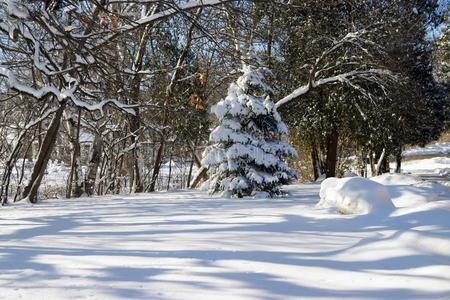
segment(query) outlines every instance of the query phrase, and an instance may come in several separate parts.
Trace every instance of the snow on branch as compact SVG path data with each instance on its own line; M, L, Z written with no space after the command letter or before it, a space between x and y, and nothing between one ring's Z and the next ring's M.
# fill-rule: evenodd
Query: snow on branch
M152 11L151 15L144 16L136 20L132 21L128 24L123 25L119 27L110 34L101 39L99 39L97 44L92 48L98 48L117 37L123 34L137 29L152 23L165 19L174 15L198 8L215 6L227 3L235 0L191 0L184 4L178 5L170 3L171 7L162 10L158 12ZM154 1L136 1L137 4L142 4L156 2ZM169 5L169 2L165 3Z
M128 25L125 25L118 30L122 32L132 30L140 26L148 24L160 19L168 17L180 12L197 8L209 6L213 6L226 3L232 0L198 0L196 1L190 1L182 5L167 9L162 11L140 19Z
M349 32L339 40L331 40L331 45L320 53L310 67L308 83L298 88L280 100L275 104L278 108L295 99L306 94L315 88L323 85L339 83L345 83L354 88L357 86L351 81L365 81L375 83L384 90L384 86L387 81L391 81L398 78L390 70L381 68L372 67L363 59L372 57L373 53L384 53L383 47L370 39L370 34L379 29L382 23L378 23L370 26L353 32ZM358 51L360 55L356 55L354 51ZM331 73L328 77L323 73ZM354 70L348 71L351 66Z
M277 108L278 108L295 99L308 93L312 89L323 85L335 83L340 82L345 82L350 81L354 79L365 80L374 82L376 81L373 76L384 77L387 79L392 80L397 78L390 70L384 69L371 69L367 70L356 70L341 74L317 80L317 81L314 80L307 84L295 90L291 93L277 102L276 104Z
M85 109L89 111L99 111L102 113L105 106L109 105L113 105L129 114L135 114L133 107L126 105L115 99L107 99L95 104L88 103L77 98L74 93L78 87L78 84L74 84L69 88L60 90L52 85L48 85L39 89L35 89L29 86L23 84L18 81L15 76L10 70L3 66L0 66L0 76L6 77L9 87L21 93L26 94L37 99L42 99L48 95L53 95L60 103L68 99L72 101L74 105Z

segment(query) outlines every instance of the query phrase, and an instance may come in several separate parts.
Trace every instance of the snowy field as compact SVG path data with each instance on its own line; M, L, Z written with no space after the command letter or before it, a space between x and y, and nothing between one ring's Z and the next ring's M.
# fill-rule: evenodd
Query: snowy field
M376 181L386 184L396 209L385 214L339 215L332 209L318 208L320 184L295 185L287 187L290 197L279 199L228 199L212 198L199 191L185 191L125 196L102 197L76 200L48 200L33 206L23 203L0 209L0 299L191 299L450 299L450 195L445 185L417 181L411 176L393 178L385 176Z

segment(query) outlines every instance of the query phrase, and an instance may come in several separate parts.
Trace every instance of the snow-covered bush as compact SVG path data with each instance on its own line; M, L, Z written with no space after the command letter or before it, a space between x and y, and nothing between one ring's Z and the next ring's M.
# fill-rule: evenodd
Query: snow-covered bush
M280 139L288 133L287 127L282 121L271 98L273 92L271 87L266 83L265 76L269 71L265 68L257 68L246 64L242 69L243 75L235 82L230 85L227 97L214 106L212 110L219 120L219 124L212 132L210 136L211 145L205 151L202 164L207 167L209 172L208 189L210 193L220 193L228 197L259 196L263 195L272 196L280 193L280 186L289 182L296 177L295 171L291 170L283 159L287 157L296 156L296 151Z
M337 209L341 214L363 214L388 212L394 209L395 207L392 202L389 192L385 186L376 182L360 177L353 177L349 178L344 178L340 179L336 178L328 178L322 182L320 192L320 201L317 206L328 208L332 207Z

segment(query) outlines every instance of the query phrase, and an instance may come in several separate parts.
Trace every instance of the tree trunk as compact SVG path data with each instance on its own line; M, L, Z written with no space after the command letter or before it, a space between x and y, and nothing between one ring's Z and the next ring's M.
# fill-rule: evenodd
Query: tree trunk
M138 139L135 135L139 130L140 124L138 118L138 112L136 109L136 116L131 116L130 129L133 134L131 138L131 143L135 145L132 151L132 162L133 166L132 168L133 173L131 177L134 180L130 180L130 192L133 191L136 193L142 193L144 188L139 164L138 147L137 142L138 144Z
M192 175L192 173L194 162L195 153L193 150L192 154L192 158L189 166L189 170L188 175L186 187L189 188L190 186L191 179Z
M67 120L67 125L69 133L69 138L71 150L71 167L67 186L66 197L69 198L73 196L76 197L80 197L83 192L82 169L80 161L81 149L79 141L80 130L81 116L81 109L78 109L78 114L76 122L70 115Z
M167 191L171 190L170 189L170 184L172 172L172 153L170 154L169 163L169 172L168 176Z
M49 160L55 145L60 125L63 112L64 111L65 103L61 103L52 120L40 148L36 163L35 163L30 180L29 181L22 194L22 198L25 198L32 203L37 203L37 194Z
M336 176L337 155L338 143L338 133L336 129L333 129L332 133L328 136L327 141L326 157L325 166L325 173L327 178Z
M165 139L162 135L160 142L160 143L155 160L154 165L153 172L149 189L149 192L154 192L156 183L159 173L164 151L165 143Z
M14 166L15 166L18 159L18 156L23 146L23 139L25 135L25 133L21 133L23 134L19 135L18 139L8 159L5 163L2 177L2 181L0 183L0 195L2 199L2 205L6 205L8 202L8 192L10 181L11 176Z
M95 189L95 183L100 162L101 158L102 147L102 143L101 136L95 133L94 141L90 152L90 156L88 166L85 179L85 191L88 196L93 196Z
M361 160L361 165L359 171L361 177L367 177L367 156L365 152L363 151L362 150L360 158Z
M376 176L377 172L376 170L375 163L374 153L371 150L369 157L370 166L371 170L371 177Z
M402 159L401 155L397 155L396 158L396 166L395 173L401 173L401 167Z
M381 172L382 174L386 173L390 173L389 157L386 154L382 162Z
M318 152L316 145L313 143L311 151L311 159L313 168L314 180L315 182L321 175L320 164Z
M402 156L402 149L400 148L396 153L395 155L396 159L396 166L395 173L401 173Z
M204 180L206 180L208 176L207 175L207 170L209 170L205 167L201 167L197 173L197 174L194 179L191 185L190 184L190 188L194 189L195 188Z
M386 149L383 149L383 150L379 158L376 168L376 174L379 175L383 174L384 173L389 173L389 165L386 153Z

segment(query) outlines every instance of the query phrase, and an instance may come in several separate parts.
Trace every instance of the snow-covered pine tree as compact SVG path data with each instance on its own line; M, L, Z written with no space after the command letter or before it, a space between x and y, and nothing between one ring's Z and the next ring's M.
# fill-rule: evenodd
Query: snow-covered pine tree
M209 178L206 184L210 193L221 193L225 197L261 196L273 196L281 193L280 186L288 183L296 177L296 173L288 167L283 158L296 156L296 150L280 139L288 133L287 127L282 121L271 98L273 91L264 78L271 72L266 68L243 65L243 75L235 82L230 85L227 97L214 106L212 110L219 120L219 124L212 132L210 136L211 145L205 150L202 165L208 168Z

